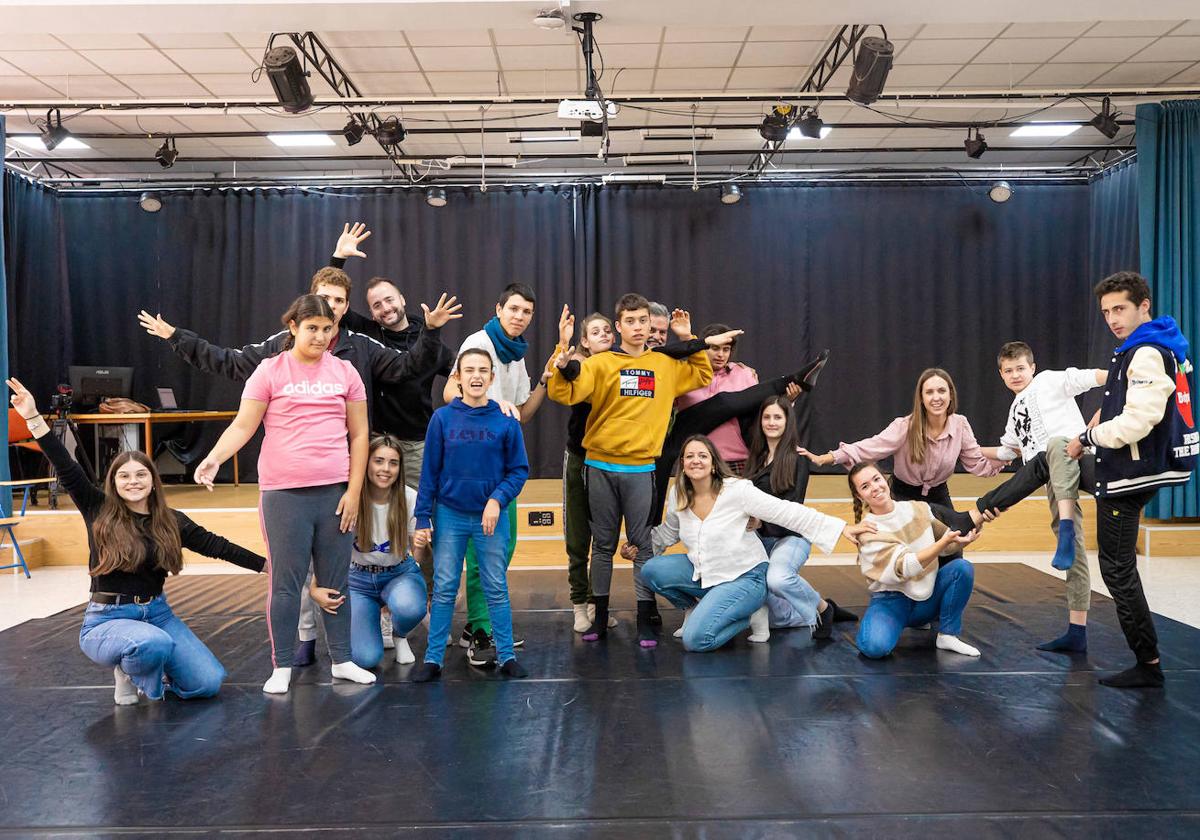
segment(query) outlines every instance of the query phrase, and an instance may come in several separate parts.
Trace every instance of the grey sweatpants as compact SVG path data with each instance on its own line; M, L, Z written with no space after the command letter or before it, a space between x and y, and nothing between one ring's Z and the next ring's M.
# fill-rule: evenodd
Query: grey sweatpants
M346 594L348 590L348 573L354 534L340 532L340 518L335 513L339 501L346 489L345 483L318 487L262 491L260 501L261 522L267 547L269 579L267 612L274 667L290 667L293 658L300 608L300 599L311 566L318 584ZM334 663L351 661L349 598L335 614L321 613L331 658Z
M624 520L627 541L638 548L637 557L634 561L634 580L636 599L640 601L652 601L655 595L642 580L641 569L652 553L648 516L654 497L654 472L628 473L603 470L589 465L584 468L592 533L591 586L593 596L608 596L610 591L614 554L617 550L622 520Z

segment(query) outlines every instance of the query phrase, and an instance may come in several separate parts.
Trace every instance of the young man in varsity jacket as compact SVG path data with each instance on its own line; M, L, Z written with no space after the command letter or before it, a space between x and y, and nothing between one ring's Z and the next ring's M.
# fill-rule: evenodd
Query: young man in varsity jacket
M1162 687L1164 680L1159 657L1156 632L1137 569L1136 544L1142 510L1159 488L1189 481L1200 447L1200 434L1195 431L1187 374L1191 372L1187 342L1171 316L1150 317L1150 291L1146 280L1135 272L1119 272L1101 281L1094 290L1107 324L1120 343L1112 355L1098 424L1084 431L1068 447L1068 455L1078 459L1086 446L1096 448L1095 494L1097 506L1097 534L1101 574L1116 604L1120 625L1138 661L1131 669L1099 680L1104 685L1122 688Z

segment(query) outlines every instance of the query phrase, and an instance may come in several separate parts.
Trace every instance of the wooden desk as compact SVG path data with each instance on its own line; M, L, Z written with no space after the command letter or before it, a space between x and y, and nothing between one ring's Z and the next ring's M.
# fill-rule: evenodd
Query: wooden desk
M143 427L143 451L152 458L153 454L153 425L161 424L221 421L233 421L238 411L228 410L226 411L190 411L113 414L70 414L67 418L79 425L93 425L95 433L97 453L98 449L99 425L114 425L137 424ZM236 452L233 457L234 485L239 486L239 470L238 457Z

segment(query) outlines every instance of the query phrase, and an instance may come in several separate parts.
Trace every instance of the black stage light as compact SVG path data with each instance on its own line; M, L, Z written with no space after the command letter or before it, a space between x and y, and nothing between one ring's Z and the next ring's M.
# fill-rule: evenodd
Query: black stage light
M974 138L971 137L971 130L969 129L967 138L964 143L967 156L972 159L979 159L988 150L988 145L982 134L976 128Z
M894 46L886 37L886 29L883 38L867 37L860 41L846 94L847 98L860 105L869 105L875 102L883 92L887 77L893 64Z
M375 132L376 140L383 146L393 146L403 142L406 136L406 132L398 118L393 115L381 121Z
M173 137L168 137L156 151L154 157L161 167L165 169L171 168L177 160L179 154L175 146L175 142Z
M799 121L797 125L802 136L813 139L820 139L824 124L815 108L810 108L806 116Z
M306 75L296 51L289 47L278 47L269 50L263 60L263 66L268 75L276 96L284 110L290 113L302 113L312 106L314 99Z
M160 197L157 193L151 192L142 192L139 198L139 204L142 210L149 213L156 213L162 208L162 202Z
M427 204L433 207L444 207L447 203L447 195L445 189L438 187L431 187L426 190L426 200Z
M353 146L360 142L365 132L365 126L357 119L351 117L343 129L342 133L348 145Z
M790 116L795 106L791 105L784 104L774 106L770 114L765 117L758 130L761 136L768 142L781 143L786 140L789 127Z
M740 188L737 184L726 184L721 186L721 202L725 204L735 204L741 200L742 196L742 192Z
M1112 111L1111 104L1109 97L1105 97L1102 102L1102 108L1101 113L1096 115L1089 123L1109 139L1115 138L1120 128L1115 118L1121 114Z
M71 136L69 130L62 126L60 109L53 109L47 112L45 125L41 133L40 138L47 151L51 151L62 142Z

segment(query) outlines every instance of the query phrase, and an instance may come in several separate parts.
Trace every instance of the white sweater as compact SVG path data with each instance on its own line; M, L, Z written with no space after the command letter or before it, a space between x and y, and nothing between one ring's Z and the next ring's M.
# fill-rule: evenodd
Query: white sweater
M1037 374L1026 388L1014 397L1000 444L1000 458L1010 460L1019 456L1027 462L1045 450L1050 437L1077 437L1087 426L1074 398L1097 386L1097 370L1091 369L1068 368L1064 371L1047 370Z
M806 538L825 553L832 552L846 523L800 504L782 500L757 489L749 479L727 478L709 514L703 521L689 509L678 510L674 491L668 496L666 521L652 530L653 554L658 555L680 540L687 546L689 559L695 568L693 579L700 581L703 589L734 580L759 564L768 561L768 556L755 531L746 531L746 525L751 517L782 526Z

